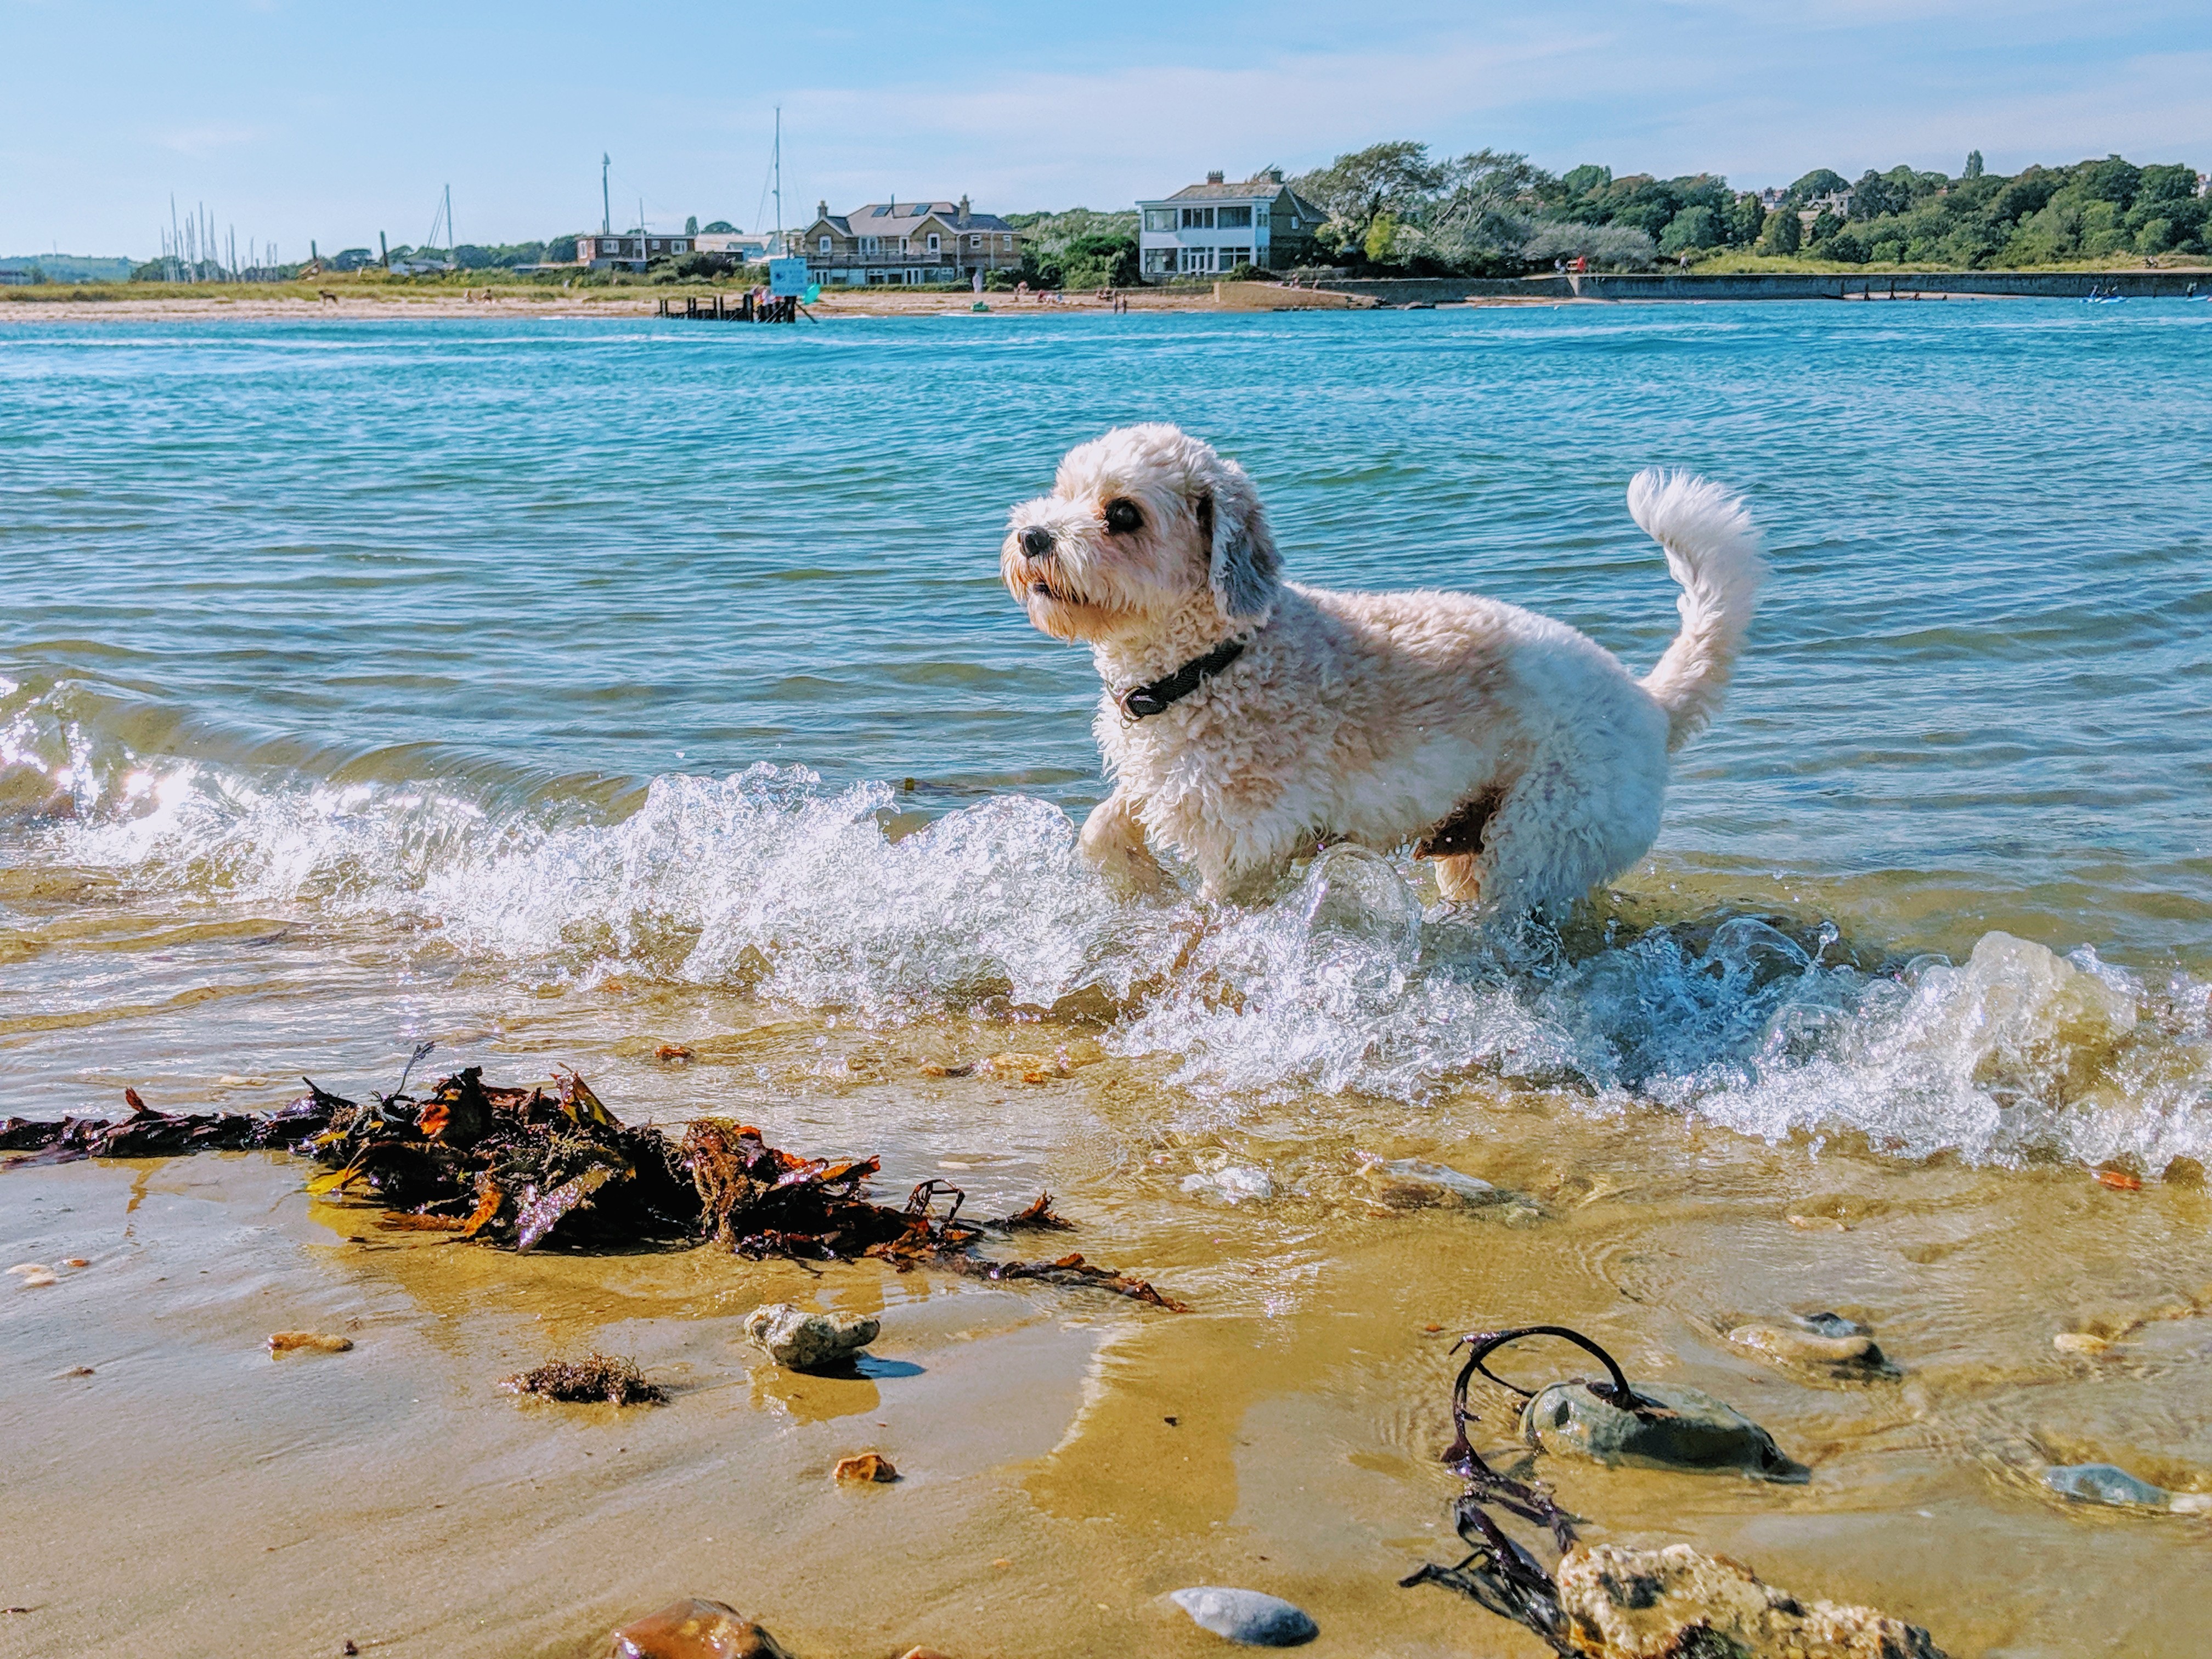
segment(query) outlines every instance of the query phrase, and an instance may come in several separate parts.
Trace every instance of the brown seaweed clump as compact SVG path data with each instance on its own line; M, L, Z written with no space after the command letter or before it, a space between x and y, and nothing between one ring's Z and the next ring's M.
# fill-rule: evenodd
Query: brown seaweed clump
M619 1406L666 1403L666 1390L649 1382L632 1359L592 1352L578 1360L555 1360L502 1379L500 1386L519 1394L526 1393L572 1404L604 1402Z
M714 1239L747 1256L826 1260L879 1257L903 1271L927 1265L994 1279L1028 1279L1103 1290L1167 1310L1186 1310L1146 1283L1069 1254L1045 1261L986 1257L980 1248L996 1236L1069 1228L1045 1194L1016 1215L984 1222L960 1218L964 1194L943 1182L923 1182L897 1209L867 1196L879 1159L809 1159L769 1145L759 1129L724 1118L697 1118L677 1139L653 1126L623 1125L573 1070L526 1086L488 1085L476 1066L441 1078L419 1097L405 1091L413 1061L393 1091L355 1103L307 1082L309 1093L275 1114L167 1114L149 1109L131 1091L127 1119L0 1121L0 1153L19 1153L9 1163L63 1163L87 1158L164 1156L210 1149L276 1148L311 1158L325 1167L307 1185L317 1197L376 1202L385 1229L441 1232L525 1253L544 1245L614 1250Z

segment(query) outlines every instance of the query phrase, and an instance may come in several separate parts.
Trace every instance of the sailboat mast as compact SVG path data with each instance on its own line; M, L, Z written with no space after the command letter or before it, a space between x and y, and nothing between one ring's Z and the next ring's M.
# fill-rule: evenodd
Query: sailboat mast
M774 188L776 223L775 247L778 255L785 252L781 204L781 111L778 106L775 112L774 155L775 184Z

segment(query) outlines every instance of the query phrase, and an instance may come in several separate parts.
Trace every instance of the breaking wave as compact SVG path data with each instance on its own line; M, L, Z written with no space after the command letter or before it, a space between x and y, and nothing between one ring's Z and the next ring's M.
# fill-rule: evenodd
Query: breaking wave
M953 811L907 834L890 785L828 788L805 769L759 765L728 778L662 775L626 816L538 805L505 809L418 784L343 784L90 751L82 738L21 708L0 726L0 815L13 811L17 858L111 872L128 886L185 903L281 905L435 929L455 950L526 976L641 975L740 988L765 1000L890 1024L953 1008L1019 1008L1101 1018L1115 1050L1157 1058L1175 1085L1212 1109L1347 1091L1420 1103L1482 1079L1565 1091L1603 1109L1638 1102L1687 1112L1757 1137L1852 1135L1903 1157L1951 1152L1982 1163L2122 1158L2151 1169L2212 1149L2212 988L2185 976L2151 985L2081 949L2068 957L1992 932L1961 962L1931 957L1867 968L1826 927L1735 913L1637 926L1619 914L1567 936L1506 936L1419 898L1409 867L1352 848L1330 849L1250 908L1118 902L1079 860L1073 822L1053 804L1014 794Z

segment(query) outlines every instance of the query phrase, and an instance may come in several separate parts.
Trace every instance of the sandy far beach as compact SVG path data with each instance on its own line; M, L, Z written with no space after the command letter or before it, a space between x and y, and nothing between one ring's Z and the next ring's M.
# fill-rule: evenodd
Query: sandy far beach
M143 298L27 299L21 289L0 296L0 324L102 321L168 322L213 319L445 320L526 318L628 319L657 316L662 300L710 299L714 290L694 289L485 293L473 299L454 292L342 294L335 301L286 295L162 297L156 289ZM1008 316L1114 313L1115 302L1094 292L1027 296L997 291L980 296L987 313L975 313L978 297L969 293L870 289L827 292L806 309L817 319L958 313ZM1372 303L1354 295L1257 283L1220 283L1207 290L1124 290L1119 297L1127 312L1169 313L1368 308ZM1507 297L1465 301L1469 305L1556 305L1568 301ZM743 289L720 289L733 301Z

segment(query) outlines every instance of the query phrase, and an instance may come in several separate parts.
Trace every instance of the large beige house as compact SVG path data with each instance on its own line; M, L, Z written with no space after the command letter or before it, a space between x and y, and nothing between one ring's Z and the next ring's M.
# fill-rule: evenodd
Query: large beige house
M843 215L830 215L825 200L818 204L817 220L797 235L795 252L805 255L811 279L821 283L875 284L959 283L994 270L1011 270L1019 264L1024 237L1000 216L974 212L965 195L957 202L928 200L868 204Z

